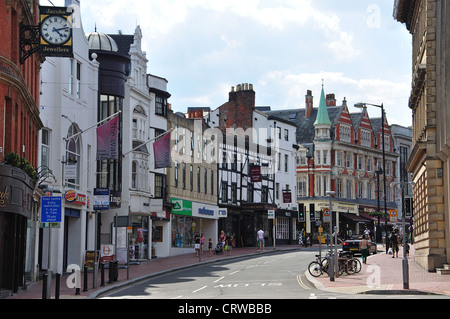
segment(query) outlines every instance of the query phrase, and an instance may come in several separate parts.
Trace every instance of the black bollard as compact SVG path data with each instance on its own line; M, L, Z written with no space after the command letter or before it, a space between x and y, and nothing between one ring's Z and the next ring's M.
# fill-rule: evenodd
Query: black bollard
M47 284L48 276L45 272L45 274L43 274L43 278L42 295L42 299L47 299Z
M104 265L103 261L100 265L101 275L101 286L105 286L104 270L105 263Z
M60 284L61 274L56 273L58 274L56 274L56 278L55 295L55 299L60 299Z
M109 279L108 284L112 284L114 282L113 279L113 263L111 260L109 263L109 267L108 271Z
M88 290L88 268L85 264L84 269L84 287L83 292L87 292Z

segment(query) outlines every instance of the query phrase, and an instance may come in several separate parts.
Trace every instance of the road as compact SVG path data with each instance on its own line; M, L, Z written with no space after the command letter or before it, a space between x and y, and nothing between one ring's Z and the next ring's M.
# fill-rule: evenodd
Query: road
M221 262L180 271L173 272L129 286L102 297L106 299L174 299L204 300L221 299L250 299L254 300L273 299L306 299L371 298L366 296L347 295L319 290L315 289L305 278L305 271L317 252L297 251L295 252L270 254L252 258Z

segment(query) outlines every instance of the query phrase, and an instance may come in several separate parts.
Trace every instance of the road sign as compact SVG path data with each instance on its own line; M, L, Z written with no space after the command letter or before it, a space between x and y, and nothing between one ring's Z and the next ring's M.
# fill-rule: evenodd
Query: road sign
M398 220L397 210L390 210L389 212L390 222L393 223L397 222Z
M275 210L268 210L268 219L270 220L274 220L275 218Z
M62 198L60 197L42 197L41 200L41 223L61 223L62 221Z
M323 222L327 222L327 223L331 222L331 214L330 209L326 208L324 209L323 210Z

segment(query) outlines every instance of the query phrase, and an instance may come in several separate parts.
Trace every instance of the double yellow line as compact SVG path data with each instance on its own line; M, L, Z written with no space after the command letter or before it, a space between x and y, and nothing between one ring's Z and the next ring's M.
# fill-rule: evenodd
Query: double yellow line
M304 284L301 278L301 275L297 275L297 281L300 286L306 290L310 290L312 288L308 287L305 283Z

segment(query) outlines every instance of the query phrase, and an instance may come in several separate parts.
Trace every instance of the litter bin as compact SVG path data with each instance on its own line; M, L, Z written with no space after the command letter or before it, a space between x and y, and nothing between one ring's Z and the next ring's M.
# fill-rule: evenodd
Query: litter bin
M118 261L110 261L109 264L109 282L107 283L112 283L118 281Z

